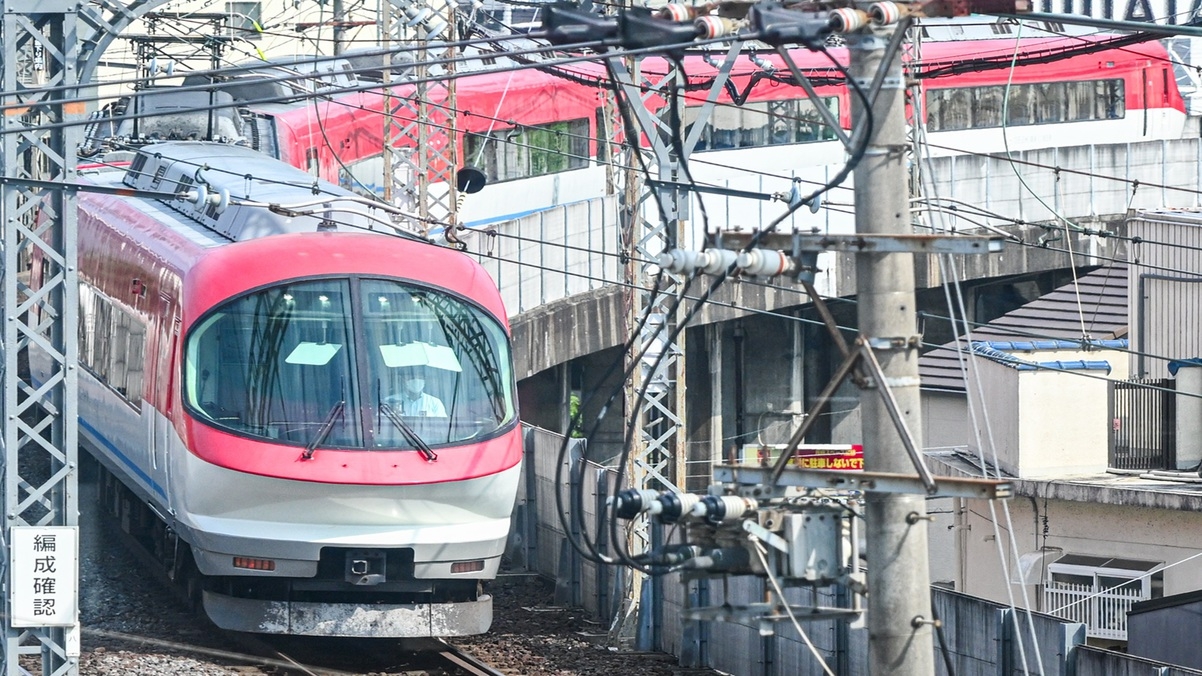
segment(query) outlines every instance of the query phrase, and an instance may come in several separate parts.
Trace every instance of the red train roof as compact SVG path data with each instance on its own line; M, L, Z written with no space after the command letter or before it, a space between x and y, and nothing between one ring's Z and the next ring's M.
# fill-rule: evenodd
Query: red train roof
M320 232L277 235L226 245L209 250L184 276L184 323L189 326L203 312L224 300L250 290L283 280L310 276L354 274L400 278L444 289L477 302L507 326L506 314L494 282L476 262L455 250L386 235L339 232Z

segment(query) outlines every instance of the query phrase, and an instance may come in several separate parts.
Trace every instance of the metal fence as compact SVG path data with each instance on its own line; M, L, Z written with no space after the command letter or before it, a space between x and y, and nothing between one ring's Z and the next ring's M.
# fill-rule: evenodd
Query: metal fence
M1111 423L1108 447L1108 464L1110 468L1122 470L1149 470L1174 468L1176 461L1175 416L1175 379L1134 379L1125 381L1111 381L1108 386L1108 410Z
M1044 607L1057 616L1070 621L1084 623L1087 627L1087 635L1096 638L1127 640L1127 615L1133 604L1149 599L1140 587L1121 586L1099 590L1092 584L1079 584L1055 581L1048 581L1043 588Z

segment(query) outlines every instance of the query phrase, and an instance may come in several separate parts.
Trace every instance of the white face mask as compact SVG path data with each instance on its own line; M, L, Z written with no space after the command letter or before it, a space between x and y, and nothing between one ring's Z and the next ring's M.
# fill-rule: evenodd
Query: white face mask
M410 394L415 395L421 394L424 388L424 379L420 378L413 378L406 381L405 388Z

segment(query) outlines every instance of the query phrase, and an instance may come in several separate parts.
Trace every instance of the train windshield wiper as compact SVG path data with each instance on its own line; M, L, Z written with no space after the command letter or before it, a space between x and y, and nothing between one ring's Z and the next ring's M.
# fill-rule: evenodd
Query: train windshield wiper
M427 461L433 461L437 460L437 455L431 448L395 411L391 406L386 403L382 402L379 405L382 413L399 429L409 442L423 454Z
M322 443L329 434L332 429L337 418L340 417L345 407L345 399L335 403L327 415L321 427L316 435L313 439L306 447L301 457L306 460L311 459L317 446Z

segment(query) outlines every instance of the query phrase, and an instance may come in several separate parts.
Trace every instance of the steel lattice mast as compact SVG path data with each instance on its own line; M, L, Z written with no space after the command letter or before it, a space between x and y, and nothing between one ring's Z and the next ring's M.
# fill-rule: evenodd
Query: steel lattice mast
M3 278L4 282L4 508L4 580L9 581L14 526L77 526L77 353L78 291L75 194L67 189L40 190L11 183L11 179L75 180L79 126L45 127L41 125L82 120L84 104L63 102L76 95L78 49L76 4L41 0L4 0L0 47L0 67L3 71L2 157L3 197L0 209L4 224ZM74 674L78 672L79 636L78 616L69 626L13 628L13 589L9 588L5 603L5 675L25 673L17 659L24 656L40 658L43 674ZM32 382L25 362L31 345L43 353L51 364L43 382ZM40 288L32 290L23 276L24 263L35 250L42 263ZM35 218L39 209L46 215L41 222ZM77 599L56 599L77 606Z
M387 200L436 223L456 224L457 208L456 171L459 159L456 141L455 47L436 41L453 39L456 23L455 4L436 0L390 0L381 13L381 34L385 47L402 44L414 44L420 47L414 54L412 65L393 61L386 69L386 103L384 183ZM396 91L393 85L401 85L410 80L409 69L417 82L412 93Z
M689 448L684 433L686 414L685 367L685 330L676 331L687 307L671 312L675 294L687 280L685 276L664 272L661 293L653 293L657 268L651 264L663 252L689 243L689 193L682 189L652 186L636 178L628 183L625 211L625 248L631 253L626 274L632 289L627 322L632 331L647 316L635 345L642 358L634 367L627 388L627 413L637 417L636 433L625 470L629 485L640 489L684 491ZM610 69L622 94L620 98L636 131L646 136L658 182L672 184L688 183L687 161L740 52L740 42L732 46L711 85L704 105L697 108L691 135L672 129L671 111L667 106L656 114L653 98L671 100L670 89L683 86L683 72L674 64L653 79L643 74L640 60L609 59ZM637 618L641 627L650 626L650 614L659 606L654 589L643 590L643 576L634 573L612 633L617 638L630 637ZM629 550L633 556L651 549L653 536L649 520L643 514L630 522ZM634 154L641 151L632 144L626 155L626 171L637 174L641 166ZM683 110L676 110L676 122L683 120ZM669 139L678 135L679 148ZM646 396L639 400L638 396L645 388ZM651 608L641 607L649 600Z

